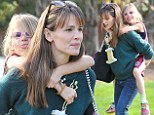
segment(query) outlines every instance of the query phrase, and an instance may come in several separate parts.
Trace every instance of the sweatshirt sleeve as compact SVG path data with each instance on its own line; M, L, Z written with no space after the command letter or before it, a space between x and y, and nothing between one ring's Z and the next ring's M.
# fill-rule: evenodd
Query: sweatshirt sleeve
M5 115L3 114L8 113L11 108L13 108L13 106L14 106L16 102L15 102L17 99L21 91L21 90L23 87L25 83L24 83L22 78L19 78L19 76L16 71L15 71L11 69L12 70L9 70L7 74L0 79L0 115Z
M9 101L9 95L11 95L9 91L9 87L10 87L7 82L8 82L8 80L6 76L2 76L4 77L0 79L0 106L1 104L0 111L0 115L3 115L8 112L11 107L11 103Z
M131 31L131 35L130 33L127 39L130 44L134 47L137 52L143 54L145 59L148 60L153 58L154 54L154 52L152 48L149 43L141 38L139 34L138 35L135 31Z

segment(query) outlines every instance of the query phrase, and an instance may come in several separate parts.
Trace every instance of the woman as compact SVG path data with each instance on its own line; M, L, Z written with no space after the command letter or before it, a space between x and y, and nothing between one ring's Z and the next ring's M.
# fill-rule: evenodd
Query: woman
M140 52L141 53L143 54L146 60L148 60L152 59L153 55L153 51L149 44L145 41L134 31L130 31L124 34L122 34L122 30L124 27L121 10L119 6L116 4L112 3L110 4L105 4L100 10L100 14L102 22L102 27L108 32L109 32L111 38L110 43L110 47L111 45L114 49L114 55L116 59L117 57L117 61L111 64L111 68L113 72L115 75L115 82L114 99L116 111L116 115L126 115L128 114L128 110L135 97L137 93L137 88L135 79L133 74L133 70L135 62L135 60Z
M93 113L86 113L88 106L91 106L92 100L88 86L85 71L75 73L67 75L62 77L61 81L54 85L53 89L46 88L50 79L53 69L64 64L80 59L84 52L83 45L82 45L84 20L83 14L81 10L78 6L71 2L52 1L42 14L40 18L35 32L30 45L28 53L25 59L23 64L17 68L13 68L8 71L7 75L2 78L0 82L0 93L3 95L0 95L0 103L4 106L0 108L0 114L7 113L11 107L16 114L29 114L33 115L50 114L56 114L57 111L64 115L65 113L68 115L82 115L87 114L89 115ZM95 80L95 76L94 72L90 69L88 69L92 89L94 88ZM68 105L65 100L71 95L70 105Z

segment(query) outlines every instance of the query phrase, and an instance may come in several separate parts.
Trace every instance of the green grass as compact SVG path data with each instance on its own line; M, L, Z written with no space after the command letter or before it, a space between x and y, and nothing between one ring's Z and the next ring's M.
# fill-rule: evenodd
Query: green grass
M112 101L113 103L113 85L112 83L108 83L100 82L97 81L95 89L95 97L98 109L100 114L105 115L109 115L105 113L105 111L109 106ZM150 108L151 111L151 115L154 115L154 81L145 81L146 93ZM138 94L133 102L133 103L130 108L129 111L129 115L140 115L140 98L139 94ZM114 114L113 114L111 115L116 115Z

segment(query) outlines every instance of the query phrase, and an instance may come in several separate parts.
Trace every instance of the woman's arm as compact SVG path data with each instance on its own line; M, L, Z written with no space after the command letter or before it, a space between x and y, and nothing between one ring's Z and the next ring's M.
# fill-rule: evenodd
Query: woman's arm
M85 55L81 57L82 58L74 62L72 62L59 66L55 69L54 70L50 79L50 83L49 81L48 86L49 88L53 88L55 85L56 84L60 81L61 77L67 74L71 74L72 73L81 71L86 69L87 68L92 66L93 64L94 66L94 60L91 56Z

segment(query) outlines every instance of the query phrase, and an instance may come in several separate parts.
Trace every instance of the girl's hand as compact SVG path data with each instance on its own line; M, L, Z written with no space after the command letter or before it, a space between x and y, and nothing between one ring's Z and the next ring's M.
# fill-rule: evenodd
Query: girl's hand
M63 89L63 91L59 94L67 103L68 104L74 103L73 102L75 97L76 99L77 95L77 94L75 90L67 86Z
M54 87L60 80L62 76L59 70L57 69L59 68L57 68L53 70L52 75L50 78L50 80L47 85L48 88L54 88Z
M74 100L75 97L76 99L77 95L77 94L75 90L74 89L69 87L62 83L57 83L54 88L57 90L57 95L59 95L68 103L66 104L71 104Z
M120 30L120 34L122 34L126 33L131 30L131 27L129 26L125 26Z

